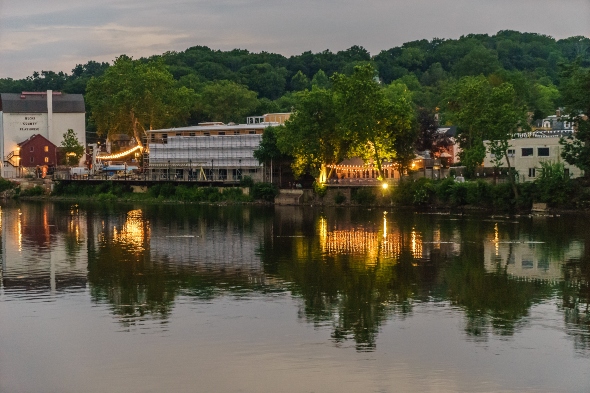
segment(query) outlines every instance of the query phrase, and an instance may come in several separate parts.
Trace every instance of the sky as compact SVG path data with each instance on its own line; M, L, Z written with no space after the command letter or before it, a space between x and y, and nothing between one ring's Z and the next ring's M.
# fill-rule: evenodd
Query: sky
M0 0L0 78L22 78L43 70L71 72L76 64L83 64L90 60L111 62L122 53L136 58L172 51L182 51L192 46L201 45L220 50L245 49L255 52L266 51L291 56L307 51L318 52L328 49L334 52L359 44L374 54L412 40L439 38L455 39L470 33L494 34L502 29L545 34L558 39L579 35L590 37L590 0L278 0Z

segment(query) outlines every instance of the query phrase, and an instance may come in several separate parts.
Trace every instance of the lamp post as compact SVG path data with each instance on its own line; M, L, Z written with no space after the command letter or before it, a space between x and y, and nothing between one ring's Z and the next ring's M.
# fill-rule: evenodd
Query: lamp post
M167 180L170 181L170 173L171 169L170 164L170 160L168 160L168 167Z
M211 163L211 171L210 175L211 177L211 181L213 181L213 164L214 160L212 158Z
M192 161L193 160L189 159L189 180L190 182L192 175L193 177L192 172Z

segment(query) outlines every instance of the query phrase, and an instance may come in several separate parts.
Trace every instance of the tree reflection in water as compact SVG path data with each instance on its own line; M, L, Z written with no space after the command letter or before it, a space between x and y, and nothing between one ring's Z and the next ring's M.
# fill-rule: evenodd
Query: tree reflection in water
M560 297L567 328L579 350L587 354L590 347L589 299L590 257L571 252L573 242L581 243L575 226L560 221L498 218L421 214L344 209L315 210L294 208L263 210L194 207L182 210L175 207L152 207L139 212L128 209L121 213L98 214L96 210L88 209L88 280L94 301L107 302L126 327L146 318L167 320L179 296L208 300L227 293L237 296L250 292L288 291L301 302L300 317L317 327L329 327L333 341L338 345L350 340L360 352L375 349L379 332L386 322L409 317L421 303L449 303L464 311L466 334L474 340L486 340L491 335L512 335L526 325L532 305ZM162 230L202 234L193 257L172 248L163 253L153 233ZM214 262L198 258L208 243L222 242L221 249L230 247L239 233L249 235L239 240L238 251L243 259L252 247L250 267L242 260ZM548 227L554 227L567 233L554 237ZM203 238L213 233L218 235L208 240Z

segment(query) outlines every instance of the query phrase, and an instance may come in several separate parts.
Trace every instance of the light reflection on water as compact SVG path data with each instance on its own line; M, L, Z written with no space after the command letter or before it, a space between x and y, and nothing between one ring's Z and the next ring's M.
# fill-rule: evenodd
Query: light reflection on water
M590 386L590 328L589 307L590 255L585 247L587 236L584 218L528 217L517 219L346 209L180 206L80 206L68 204L26 203L1 207L2 266L0 301L0 391L162 391L193 391L196 382L202 391L277 391L360 391L583 391Z

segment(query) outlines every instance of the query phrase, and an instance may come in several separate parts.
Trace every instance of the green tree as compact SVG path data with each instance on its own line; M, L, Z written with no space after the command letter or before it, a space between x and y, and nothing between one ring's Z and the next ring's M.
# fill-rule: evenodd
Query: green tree
M459 155L461 162L467 169L469 173L473 173L476 167L482 163L486 153L486 149L483 143L484 139L484 133L487 122L487 106L488 102L487 97L490 89L490 85L485 77L481 76L477 77L466 77L462 78L448 90L447 108L450 121L457 126L458 134L457 139L461 148Z
M412 127L414 113L411 100L408 95L401 95L394 103L389 99L385 91L378 82L372 65L368 64L355 67L351 77L336 73L333 77L336 113L346 138L351 144L351 154L372 162L379 174L379 179L383 178L382 160L395 157L396 153L395 140L405 130Z
M296 177L308 172L313 175L319 183L323 183L332 174L332 168L327 172L327 165L336 164L346 157L348 150L348 141L342 131L338 126L332 92L328 90L314 88L310 91L305 91L298 94L298 99L295 110L283 128L278 129L278 145L282 152L286 153L293 157L292 168Z
M291 79L291 90L296 91L301 91L309 88L310 82L308 78L299 70Z
M313 77L311 82L312 86L312 87L316 87L324 89L328 89L332 87L331 86L330 80L323 70L320 69Z
M259 103L255 92L251 91L246 87L230 81L222 80L223 81L213 82L206 85L201 92L198 102L199 107L208 118L213 121L230 122L243 123L246 116L253 114Z
M568 164L574 165L583 170L586 177L590 176L590 117L590 75L590 69L585 69L580 66L579 62L575 62L565 68L562 74L562 83L560 87L564 102L566 105L565 109L567 118L574 123L576 131L574 136L567 138L563 138L560 142L563 146L562 156Z
M498 168L505 162L508 168L509 177L516 200L518 197L518 191L511 166L508 154L508 150L510 146L510 141L518 130L527 127L526 118L526 106L520 105L515 91L511 84L504 83L497 87L493 87L487 94L488 104L486 108L486 112L481 115L486 117L485 122L486 131L485 135L489 142L487 147L489 152L494 155L494 166Z
M70 166L76 166L79 162L84 153L84 146L81 145L77 137L76 133L72 129L68 129L66 133L63 134L63 139L61 145L64 151L66 159L66 164Z
M128 134L136 139L138 145L143 146L142 141L146 130L179 124L189 115L189 111L195 100L195 95L194 91L185 87L179 87L161 60L149 62L134 61L129 57L122 55L100 77L94 77L88 82L86 99L92 109L91 117L95 124L99 135L122 134Z

